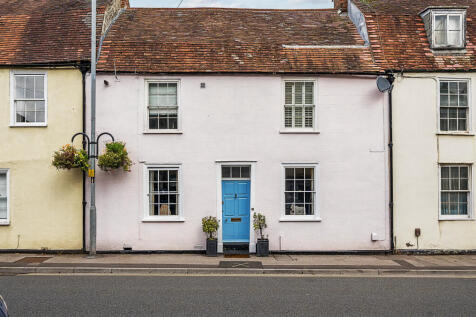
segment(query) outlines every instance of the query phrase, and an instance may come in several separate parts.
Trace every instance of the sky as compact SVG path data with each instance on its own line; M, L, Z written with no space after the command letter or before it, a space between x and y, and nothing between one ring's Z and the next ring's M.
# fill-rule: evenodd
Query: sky
M220 7L243 8L264 8L287 9L302 9L325 8L333 7L332 0L183 0L180 7ZM131 7L177 7L181 0L129 0Z

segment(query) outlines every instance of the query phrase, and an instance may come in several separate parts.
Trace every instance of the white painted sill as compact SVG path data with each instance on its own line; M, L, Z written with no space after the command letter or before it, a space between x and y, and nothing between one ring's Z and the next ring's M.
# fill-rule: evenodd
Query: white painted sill
M441 135L446 136L444 135L453 136L475 136L475 133L473 132L437 132L436 134L440 136Z
M163 216L160 216L156 217L152 217L144 218L143 217L142 222L185 222L185 218L181 217L175 217Z
M10 221L6 220L1 220L0 222L0 226L8 226L10 225Z
M309 129L283 129L279 130L280 135L281 134L320 134L320 132L319 130Z
M441 216L440 214L439 219L439 221L474 221L474 219L473 217L463 216Z
M145 134L156 134L173 135L179 135L183 134L183 131L181 130L146 130L142 133Z
M31 128L29 127L36 128L40 127L44 128L48 126L47 123L42 123L40 124L10 124L10 127L13 128Z
M322 220L321 218L312 216L312 217L293 216L285 216L279 218L279 222L321 222Z

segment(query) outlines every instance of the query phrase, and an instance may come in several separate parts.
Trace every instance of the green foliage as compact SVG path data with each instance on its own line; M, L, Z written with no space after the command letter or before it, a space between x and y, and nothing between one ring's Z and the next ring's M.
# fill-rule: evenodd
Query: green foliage
M210 216L202 218L202 228L203 232L207 233L207 238L210 239L217 239L214 237L219 227L218 221L216 217Z
M127 150L125 147L125 143L121 142L111 142L106 144L106 149L104 153L98 157L98 165L102 170L107 171L111 171L116 169L121 168L125 171L131 171L132 162L129 157Z
M54 152L53 157L52 165L58 169L66 169L68 170L74 168L79 168L84 171L87 171L89 167L89 163L88 162L89 158L87 154L84 150L80 149L80 150L76 149L73 145L67 144L59 149L59 150Z
M263 229L268 227L267 226L266 221L266 217L260 213L257 214L256 211L253 216L253 226L255 230L259 230L261 239L265 239L264 235L263 234Z

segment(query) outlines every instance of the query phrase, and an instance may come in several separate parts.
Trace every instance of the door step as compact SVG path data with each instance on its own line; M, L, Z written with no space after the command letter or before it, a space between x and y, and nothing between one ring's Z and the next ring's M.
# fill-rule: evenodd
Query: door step
M249 258L249 243L235 242L231 242L233 243L224 243L223 246L223 253L226 259L227 258Z

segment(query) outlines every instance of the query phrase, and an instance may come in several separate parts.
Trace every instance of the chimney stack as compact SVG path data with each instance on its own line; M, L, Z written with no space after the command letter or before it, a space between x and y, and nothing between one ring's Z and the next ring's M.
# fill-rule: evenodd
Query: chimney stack
M348 0L333 0L334 2L334 7L335 9L339 9L343 12L347 12L348 8Z

